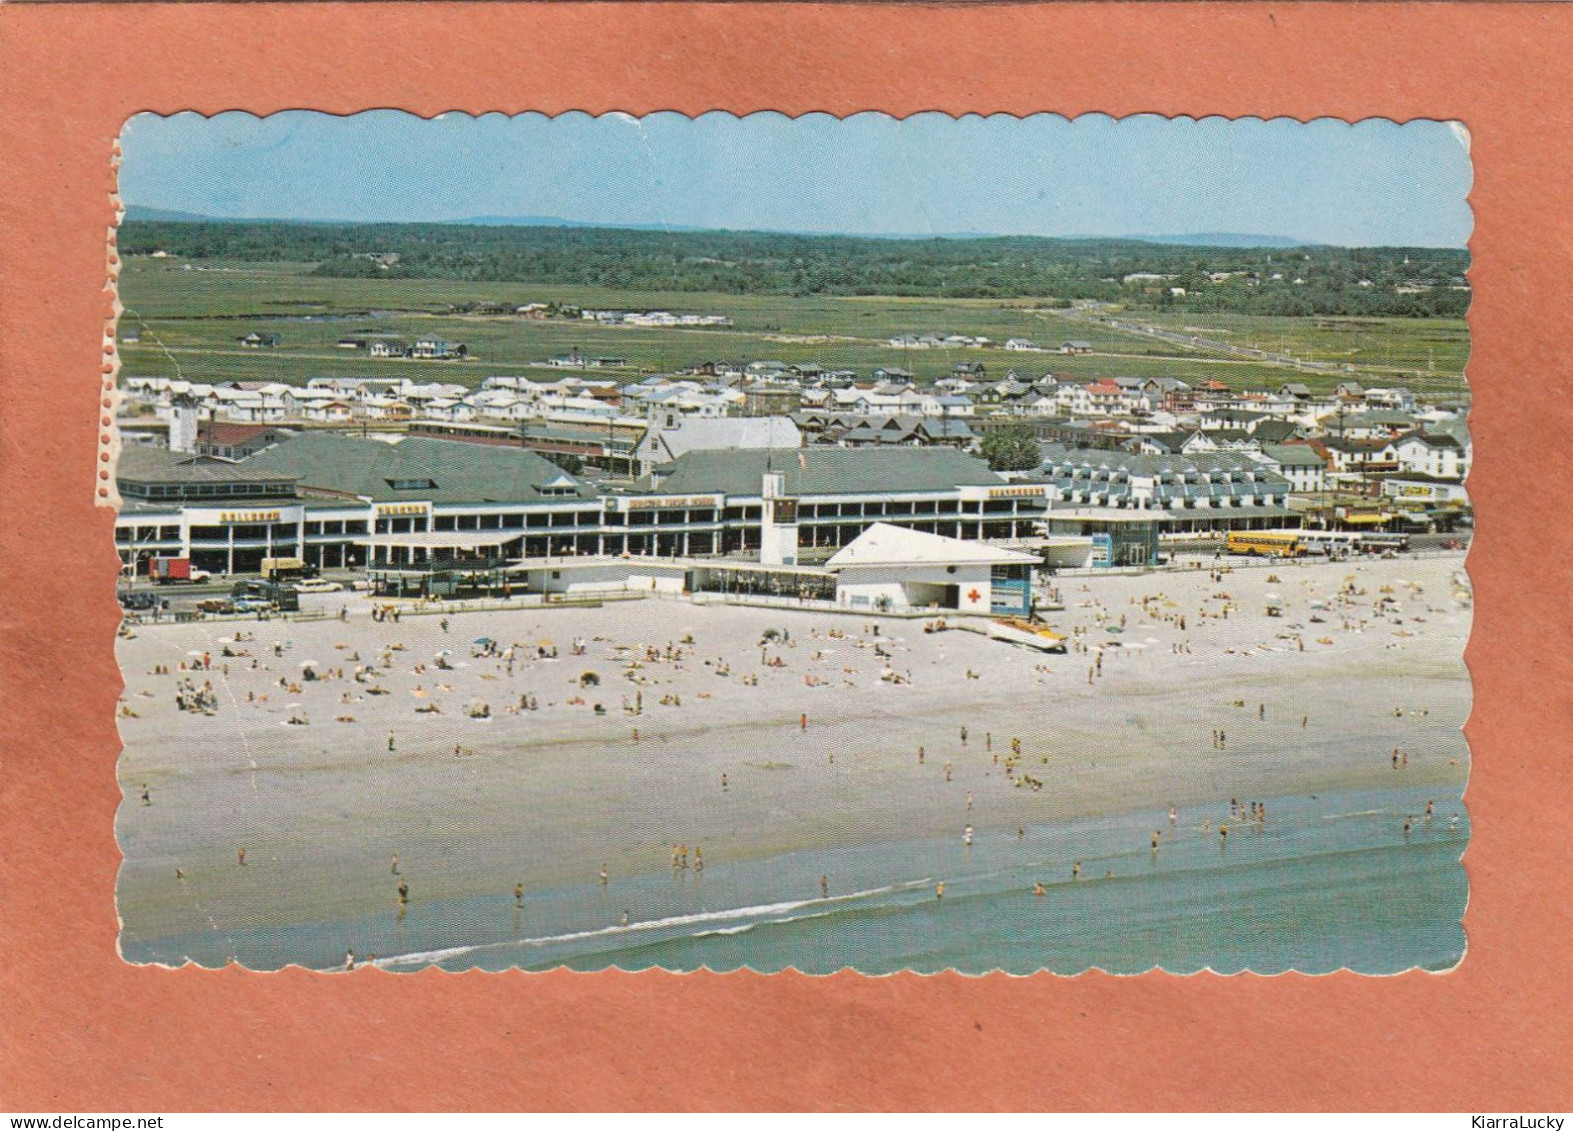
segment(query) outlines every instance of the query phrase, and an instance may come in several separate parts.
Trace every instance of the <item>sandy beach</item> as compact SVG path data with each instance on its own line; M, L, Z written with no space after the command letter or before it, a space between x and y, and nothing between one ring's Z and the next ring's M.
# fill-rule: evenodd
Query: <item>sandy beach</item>
M573 884L666 870L674 844L700 849L707 864L920 836L980 836L1079 817L1177 806L1187 828L1187 808L1332 790L1431 785L1457 794L1467 772L1468 675L1461 659L1471 615L1460 589L1462 554L1416 559L1242 567L1215 579L1205 571L1059 579L1064 609L1045 618L1077 646L1067 655L1044 655L963 631L924 633L922 621L650 599L579 608L412 615L377 623L364 596L346 593L305 598L335 618L297 623L237 621L138 626L118 647L123 672L119 914L142 938L350 917L396 907L401 877L415 900L449 901ZM175 693L182 678L213 688L210 711L180 710ZM514 647L514 659L471 656L477 637ZM557 658L537 657L543 639L555 642ZM304 661L326 679L302 681ZM469 717L478 700L491 717Z

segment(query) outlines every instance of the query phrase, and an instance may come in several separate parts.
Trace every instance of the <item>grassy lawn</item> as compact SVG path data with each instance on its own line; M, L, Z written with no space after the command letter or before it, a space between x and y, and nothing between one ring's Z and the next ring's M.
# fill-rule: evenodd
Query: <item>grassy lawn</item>
M185 377L196 381L265 380L302 383L315 376L404 376L474 385L488 375L534 372L548 358L577 348L583 355L626 357L630 367L607 376L670 371L710 359L810 362L867 373L880 366L902 366L927 382L949 374L957 362L983 362L989 375L1170 376L1193 382L1216 378L1236 388L1275 386L1289 379L1326 389L1349 373L1305 371L1096 325L1026 300L774 296L616 291L598 288L479 282L325 278L311 275L311 264L128 259L121 275L122 329L140 328L141 344L121 346L126 375ZM1271 319L1224 315L1193 316L1131 314L1130 319L1221 340L1355 367L1354 377L1455 392L1469 347L1463 321L1374 319ZM449 305L479 301L503 303L556 302L589 307L728 315L733 328L643 328L451 314ZM436 336L466 344L475 358L463 363L369 358L363 350L337 349L337 339L370 333L402 337ZM887 345L894 335L927 333L989 337L996 348L905 350ZM1052 348L1072 338L1092 341L1094 355L1010 352L999 347L1015 336ZM280 337L276 349L244 349L237 339L253 331Z

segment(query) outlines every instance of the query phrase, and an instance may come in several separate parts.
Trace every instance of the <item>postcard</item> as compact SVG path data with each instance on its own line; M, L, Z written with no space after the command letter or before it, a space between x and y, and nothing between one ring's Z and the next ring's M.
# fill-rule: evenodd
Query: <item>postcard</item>
M118 951L129 964L284 970L608 970L1012 974L1447 972L1465 960L1470 583L1470 134L1460 123L1031 115L412 114L136 114L119 135L116 461L103 490L121 563Z

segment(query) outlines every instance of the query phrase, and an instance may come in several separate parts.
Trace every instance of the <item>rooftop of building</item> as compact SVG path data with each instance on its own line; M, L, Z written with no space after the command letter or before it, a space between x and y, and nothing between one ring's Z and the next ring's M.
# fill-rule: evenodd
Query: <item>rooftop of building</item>
M763 449L691 451L681 456L655 482L641 481L641 490L666 494L721 493L753 498L760 494L763 475L769 470L782 473L787 496L881 493L940 492L962 486L996 486L1004 481L982 461L949 448L867 448L809 447L787 452Z
M382 502L412 500L438 503L525 502L551 498L592 498L593 491L542 456L526 449L499 445L483 445L419 436L406 436L394 442L329 433L298 435L247 459L238 467L296 477L303 488L315 488Z

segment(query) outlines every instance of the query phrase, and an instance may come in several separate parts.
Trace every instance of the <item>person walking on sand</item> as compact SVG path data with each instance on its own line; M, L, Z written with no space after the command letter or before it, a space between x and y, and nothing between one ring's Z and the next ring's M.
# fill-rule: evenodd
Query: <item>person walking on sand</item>
M963 845L968 848L972 847L974 832L973 828L970 824L965 826L963 837Z
M966 811L971 812L973 808L973 790L968 790L966 794Z
M141 803L145 806L151 806L150 791L148 785L144 782L141 787L140 796Z
M391 729L388 734L387 745L387 749L390 753L395 752L396 745L394 732Z
M729 787L727 774L724 771L721 775L721 788L723 792L727 792Z
M392 854L390 860L390 874L395 875L399 875L399 858L397 854Z
M516 908L522 908L522 900L524 892L522 882L518 882L515 886L513 891Z
M945 782L950 782L952 779L952 768L951 764L948 760L944 765Z
M968 734L966 726L964 725L960 727L960 741L963 746L966 746Z
M349 949L346 954L345 967L346 971L353 971L356 967L356 957L353 949Z
M919 765L923 765L925 761L925 749L921 744L918 748L918 761Z
M239 866L244 866L246 862L246 849L243 847L239 847L237 851L237 861Z
M693 867L695 872L703 872L704 865L702 853L702 848L696 846L694 852L694 863Z
M407 905L409 898L409 887L406 880L401 879L397 889L399 898L400 905Z

